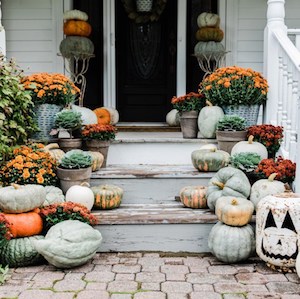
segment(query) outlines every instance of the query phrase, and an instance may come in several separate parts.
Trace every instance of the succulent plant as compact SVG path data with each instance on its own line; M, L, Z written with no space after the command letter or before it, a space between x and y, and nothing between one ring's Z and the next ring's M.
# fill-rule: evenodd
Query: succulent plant
M242 131L246 129L246 120L243 118L239 116L235 115L226 115L221 119L220 119L217 125L217 130L220 131Z
M247 152L245 153L239 153L232 156L230 160L230 164L234 167L239 169L245 172L250 172L254 171L257 167L261 160L261 156L256 153L253 153Z
M90 167L92 164L92 156L87 153L81 150L71 150L66 153L62 158L59 165L61 168L70 169L77 169Z
M55 123L55 127L57 128L61 128L72 131L78 129L82 127L82 122L81 113L73 111L74 110L63 110L56 114Z

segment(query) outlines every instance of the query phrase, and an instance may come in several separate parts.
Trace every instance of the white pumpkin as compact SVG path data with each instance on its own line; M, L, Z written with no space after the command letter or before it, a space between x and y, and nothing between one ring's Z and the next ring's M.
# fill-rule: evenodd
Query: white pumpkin
M268 178L269 179L262 179L257 181L253 184L251 188L250 200L254 205L256 210L259 201L263 198L269 195L279 194L280 193L284 193L285 191L285 185L283 182L274 180L276 176L276 173L272 173Z
M108 112L109 110L110 116L110 124L113 125L117 124L119 121L119 113L115 108L109 107L100 107L106 109Z
M64 20L76 19L77 20L87 21L88 19L88 15L84 12L79 10L73 9L75 10L71 10L64 12L63 17Z
M171 111L167 113L166 118L166 123L170 126L179 126L180 124L180 118L179 111L176 109L172 109Z
M53 186L46 186L44 187L46 194L46 196L43 206L47 206L52 204L64 202L65 201L65 197L62 190L60 188Z
M94 195L93 191L89 188L89 184L84 183L80 185L74 185L70 187L67 191L65 197L67 202L68 201L69 201L81 204L85 206L90 210L91 210L94 204Z
M98 120L96 114L90 109L85 107L81 107L76 105L72 105L72 110L77 111L75 112L80 112L82 116L83 124L83 125L96 124L98 123Z
M295 264L297 274L300 279L300 254L298 254L296 260L296 266Z
M220 18L217 14L206 12L202 12L197 18L197 24L199 28L204 27L219 27L220 22Z
M261 156L261 160L263 159L267 159L268 157L268 153L267 149L263 144L258 142L254 142L253 140L254 136L250 135L247 141L241 141L235 144L232 149L231 154L232 157L234 154L250 152L251 153L256 153Z
M201 150L204 149L214 149L212 150L216 149L217 150L218 149L216 144L204 144L206 145L202 145L200 148Z
M204 138L216 138L216 130L217 124L220 119L224 117L224 114L223 109L217 106L213 106L211 102L207 101L206 102L207 106L202 108L200 111L198 118L198 127L201 134Z

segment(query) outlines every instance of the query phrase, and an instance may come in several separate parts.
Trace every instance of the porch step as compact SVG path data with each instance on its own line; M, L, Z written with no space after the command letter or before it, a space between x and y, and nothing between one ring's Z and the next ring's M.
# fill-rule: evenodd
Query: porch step
M167 124L168 123L162 122L149 122L145 123L141 122L136 123L124 122L119 122L116 126L118 130L118 132L181 132L181 128L179 127L172 127Z

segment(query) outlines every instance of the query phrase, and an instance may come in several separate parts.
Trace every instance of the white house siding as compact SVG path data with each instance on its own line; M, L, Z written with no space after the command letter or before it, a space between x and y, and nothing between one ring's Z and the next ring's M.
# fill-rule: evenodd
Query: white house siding
M2 10L3 24L6 31L6 53L8 58L14 57L18 64L27 74L37 72L63 72L63 62L62 58L57 56L59 44L63 37L63 31L62 29L63 23L62 19L64 7L64 0L2 0Z

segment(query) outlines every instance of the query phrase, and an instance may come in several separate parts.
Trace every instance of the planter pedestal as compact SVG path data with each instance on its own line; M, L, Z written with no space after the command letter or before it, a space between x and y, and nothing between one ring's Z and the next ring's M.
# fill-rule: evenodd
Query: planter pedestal
M92 140L86 140L86 146L87 150L92 151L99 152L104 156L104 160L102 165L101 168L105 168L106 167L108 151L110 143L111 143L110 141Z
M189 139L193 139L197 138L198 134L198 118L199 112L197 111L188 111L184 112L181 112L180 115L180 121L181 129L183 136L183 138Z

